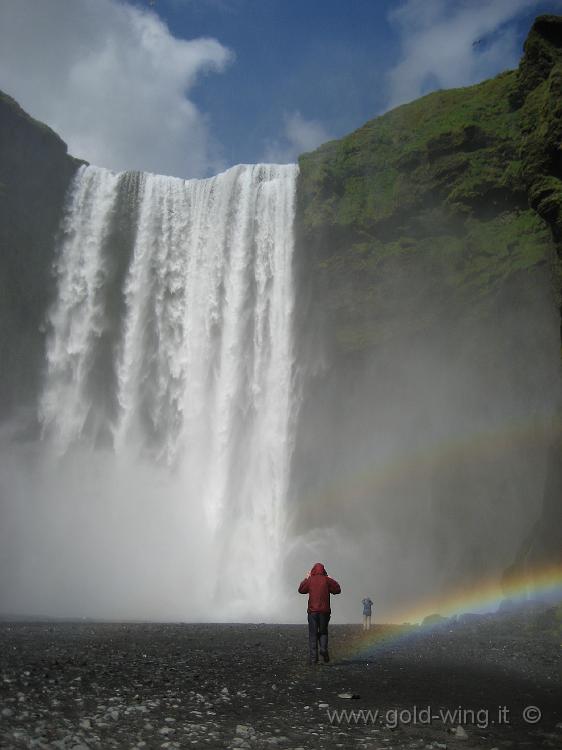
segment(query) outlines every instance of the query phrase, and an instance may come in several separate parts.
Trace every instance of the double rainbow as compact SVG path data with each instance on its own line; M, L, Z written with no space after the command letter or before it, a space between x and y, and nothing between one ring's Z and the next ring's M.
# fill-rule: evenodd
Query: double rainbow
M351 658L369 655L391 647L409 636L431 630L435 627L435 623L420 625L426 617L437 613L443 617L452 618L468 613L483 613L496 611L500 604L507 599L517 602L534 601L562 602L562 563L547 565L529 572L520 573L501 583L496 579L487 579L454 591L449 595L439 599L427 600L398 615L396 619L405 625L376 628L363 634L363 637L339 654L340 658Z

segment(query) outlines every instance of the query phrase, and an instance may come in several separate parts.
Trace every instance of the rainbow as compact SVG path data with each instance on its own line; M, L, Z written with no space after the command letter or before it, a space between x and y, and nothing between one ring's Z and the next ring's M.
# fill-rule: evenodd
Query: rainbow
M339 477L323 487L318 491L302 497L300 507L315 507L319 504L323 507L340 507L343 497L349 506L350 499L367 491L371 494L403 480L405 475L414 478L440 466L454 464L462 460L471 460L475 462L492 461L517 451L524 451L531 445L547 447L562 436L562 419L550 412L518 420L461 436L451 436L426 445L415 451L394 457L363 470Z
M483 613L496 611L501 602L507 599L518 602L535 600L562 601L562 562L512 576L508 581L500 582L496 579L486 579L476 584L471 584L439 599L428 600L418 603L411 609L400 614L394 619L405 624L376 627L338 653L338 659L346 659L372 655L395 645L412 635L430 631L436 627L435 623L420 625L426 617L437 613L443 617L454 618L469 613Z

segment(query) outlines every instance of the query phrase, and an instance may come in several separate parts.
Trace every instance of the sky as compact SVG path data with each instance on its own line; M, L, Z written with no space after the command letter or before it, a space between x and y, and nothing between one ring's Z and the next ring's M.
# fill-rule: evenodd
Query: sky
M326 141L343 136L391 108L437 89L469 85L517 66L525 38L536 14L562 12L561 0L277 0L2 0L0 7L0 89L14 97L27 112L51 126L68 143L71 154L112 170L138 169L187 178L209 176L237 163L290 162Z

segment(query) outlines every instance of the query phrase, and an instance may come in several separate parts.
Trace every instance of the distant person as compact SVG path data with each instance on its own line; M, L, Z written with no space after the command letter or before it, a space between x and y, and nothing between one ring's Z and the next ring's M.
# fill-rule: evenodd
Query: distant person
M369 630L371 625L371 618L373 601L368 597L362 599L363 611L363 630Z
M297 592L309 595L307 612L309 631L309 657L308 661L309 665L318 663L318 643L320 647L320 655L325 663L329 662L328 641L328 625L331 613L330 602L330 594L338 594L342 591L339 583L328 576L323 564L316 563L300 584Z

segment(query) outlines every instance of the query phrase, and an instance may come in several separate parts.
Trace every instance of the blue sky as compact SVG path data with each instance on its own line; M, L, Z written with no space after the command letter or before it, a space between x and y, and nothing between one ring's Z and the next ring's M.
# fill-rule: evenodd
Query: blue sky
M391 3L368 0L330 0L311 2L292 0L239 1L231 3L182 3L157 1L159 11L173 29L186 36L213 35L235 52L235 60L222 75L209 77L204 86L193 91L193 99L209 114L228 161L256 161L271 142L281 139L286 118L298 111L305 120L320 123L328 135L336 137L350 131L378 113L385 104L381 75L398 57L398 41L396 32L385 19Z
M191 97L211 118L213 129L223 148L227 163L252 162L263 158L264 144L278 142L282 152L285 120L297 111L305 121L317 122L329 137L341 137L387 109L393 97L388 76L403 57L402 40L409 35L391 14L400 7L411 8L415 16L415 4L384 0L241 0L217 2L169 0L155 0L155 8L174 33L184 37L213 36L235 53L235 58L221 76L209 76L204 85L195 89ZM479 56L506 34L516 42L508 51L504 66L495 59L467 83L482 79L515 65L521 53L524 39L535 16L541 12L562 12L562 2L520 3L521 10L512 15L508 7L501 13L505 21L490 22L490 28L473 51ZM472 1L467 4L459 1L435 4L443 7L436 12L442 18L453 18L463 4L473 8L477 16L479 6L518 6L516 2L498 3ZM439 88L439 77L429 75L415 95ZM487 17L483 7L480 15Z
M248 0L140 0L4 0L0 5L0 88L15 97L26 110L61 133L72 153L111 170L140 169L185 177L207 176L239 162L288 161L330 139L342 136L391 107L438 88L468 85L517 65L525 37L535 15L547 12L562 13L562 0Z

